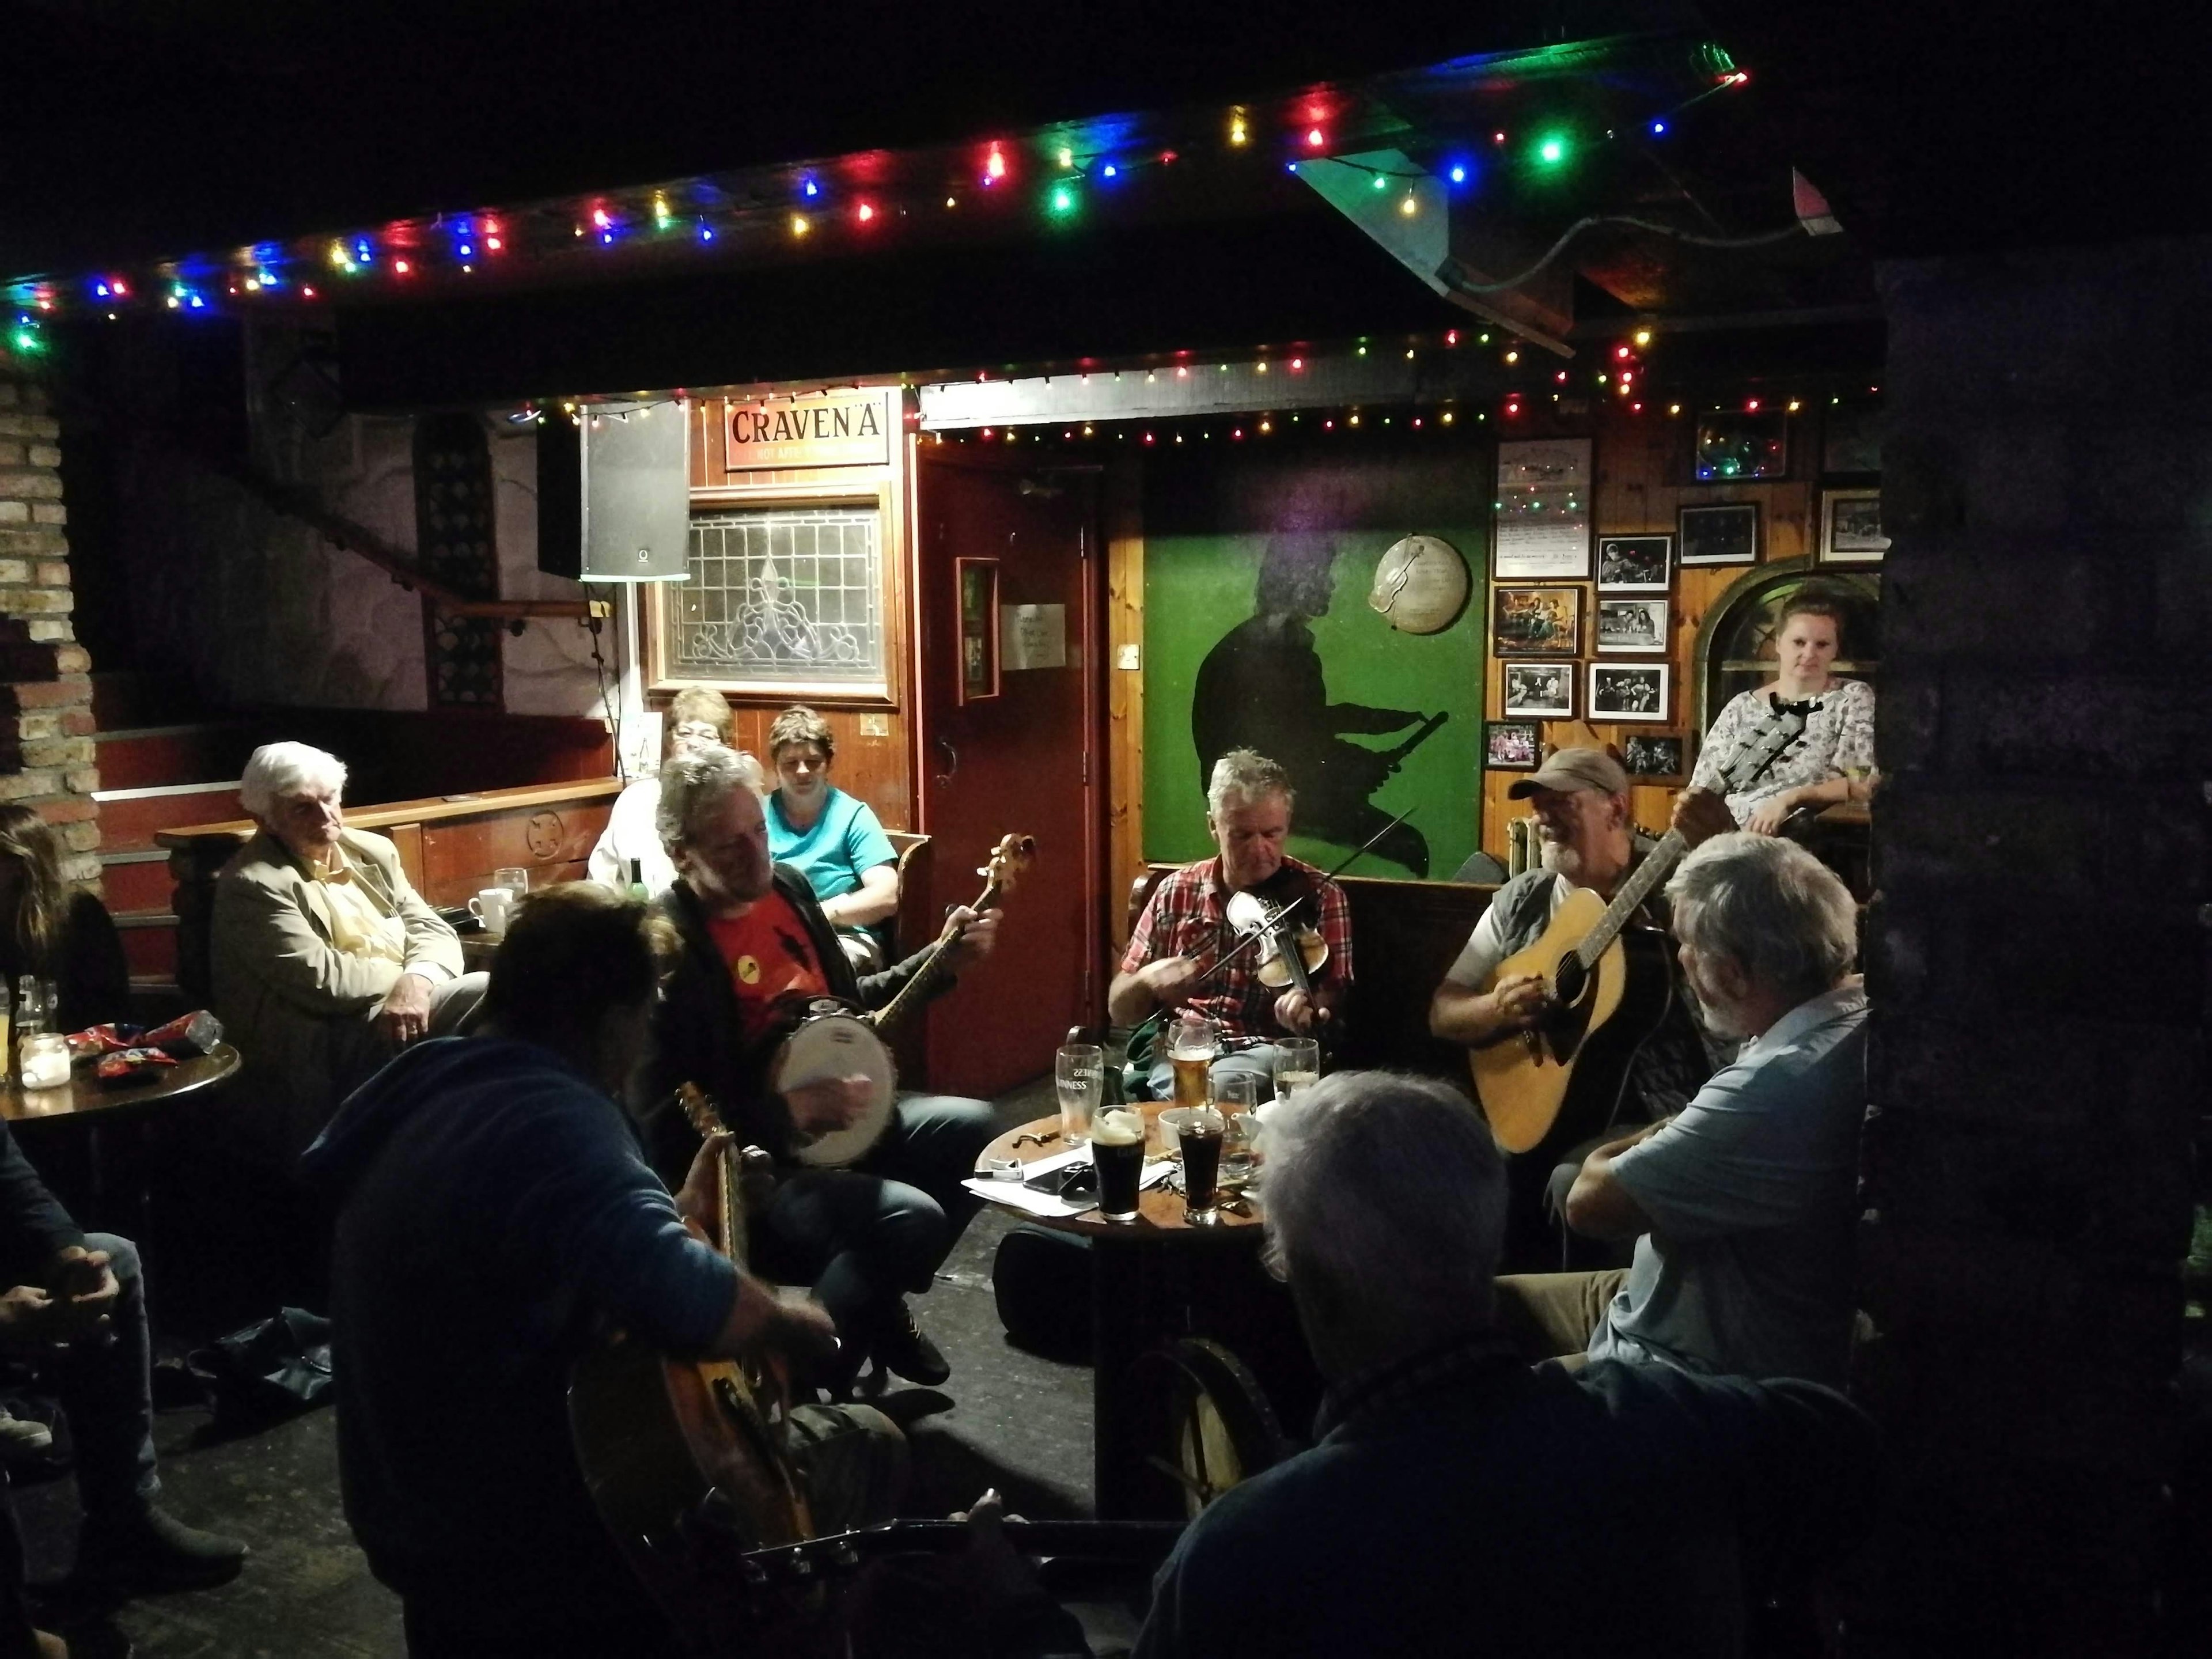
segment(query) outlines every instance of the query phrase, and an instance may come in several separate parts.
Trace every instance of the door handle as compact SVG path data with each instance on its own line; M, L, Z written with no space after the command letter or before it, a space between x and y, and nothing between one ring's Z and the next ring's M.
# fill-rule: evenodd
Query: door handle
M933 741L942 752L945 762L945 769L938 775L938 781L949 783L957 773L959 763L957 750L952 744L942 735L938 735Z

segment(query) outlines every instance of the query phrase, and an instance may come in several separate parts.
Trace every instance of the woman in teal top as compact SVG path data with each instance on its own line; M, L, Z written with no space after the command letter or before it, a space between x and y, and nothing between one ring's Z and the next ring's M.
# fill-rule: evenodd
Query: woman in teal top
M835 742L829 723L809 707L793 706L779 715L769 729L768 743L779 785L769 798L766 815L771 857L804 873L828 921L842 933L865 933L879 946L884 942L880 926L895 914L900 898L896 854L872 808L830 782Z

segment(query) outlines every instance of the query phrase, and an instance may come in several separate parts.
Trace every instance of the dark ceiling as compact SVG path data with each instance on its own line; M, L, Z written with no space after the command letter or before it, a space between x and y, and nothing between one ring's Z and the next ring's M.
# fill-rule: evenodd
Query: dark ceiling
M776 160L933 143L1093 113L1224 100L1481 52L1703 23L1753 71L1760 115L1788 156L1826 188L1851 231L1876 252L1915 253L2202 229L2212 212L2200 175L2211 149L2198 54L2174 34L2191 8L2114 0L2066 14L1993 3L1778 3L1777 0L1541 0L1522 4L1207 5L1197 0L1127 0L1109 5L713 5L665 0L0 0L7 95L0 103L0 270L76 269L284 234Z

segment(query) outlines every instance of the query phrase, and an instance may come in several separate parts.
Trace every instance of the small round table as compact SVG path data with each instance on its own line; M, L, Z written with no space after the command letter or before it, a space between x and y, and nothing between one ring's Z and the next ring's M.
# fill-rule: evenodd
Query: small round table
M142 1109L204 1089L232 1076L240 1068L240 1054L233 1045L220 1042L210 1054L188 1058L144 1079L110 1086L100 1084L93 1074L93 1062L88 1060L73 1067L71 1081L54 1088L26 1091L11 1076L0 1084L0 1116L12 1122L67 1118L109 1123Z
M1275 1352L1287 1346L1309 1370L1285 1294L1259 1271L1254 1252L1265 1236L1256 1202L1243 1215L1223 1209L1216 1224L1192 1226L1182 1194L1158 1186L1139 1192L1139 1219L1127 1224L1105 1221L1095 1209L1066 1217L1036 1215L1010 1202L999 1206L1025 1222L1091 1239L1091 1293L1094 1344L1094 1490L1101 1518L1180 1518L1185 1514L1182 1493L1160 1474L1159 1453L1175 1443L1180 1428L1162 1389L1148 1385L1144 1365L1158 1363L1177 1338L1206 1335ZM988 1184L992 1164L1012 1159L1025 1164L1067 1151L1055 1115L1007 1130L982 1152L976 1173ZM1157 1150L1158 1106L1147 1105L1148 1150Z

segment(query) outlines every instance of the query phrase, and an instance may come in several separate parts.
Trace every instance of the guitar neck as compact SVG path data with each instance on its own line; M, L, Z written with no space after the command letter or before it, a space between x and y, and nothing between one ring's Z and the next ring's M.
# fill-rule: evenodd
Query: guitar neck
M1617 891L1599 921L1575 950L1585 969L1592 966L1686 851L1687 844L1679 830L1671 829Z
M927 958L887 1005L871 1017L872 1024L880 1031L889 1031L935 992L950 971L945 963L946 951L960 938L964 927L950 923L929 949ZM988 882L969 908L980 915L997 903L1002 887L996 879Z

